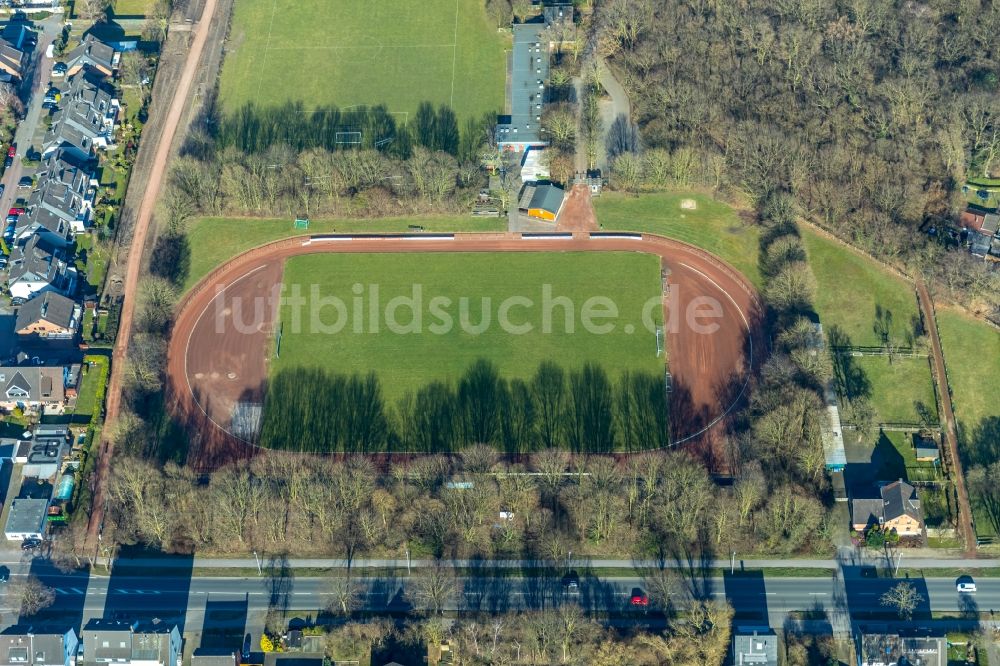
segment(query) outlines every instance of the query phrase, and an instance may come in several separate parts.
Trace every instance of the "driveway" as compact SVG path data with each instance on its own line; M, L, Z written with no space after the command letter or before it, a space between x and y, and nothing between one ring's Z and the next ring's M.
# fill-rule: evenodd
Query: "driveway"
M41 147L39 140L43 134L35 135L45 127L40 127L43 109L41 107L44 90L49 87L52 60L45 58L46 47L53 42L61 30L63 17L60 13L32 25L38 33L38 40L29 65L29 81L22 85L22 98L25 102L25 118L18 124L15 134L15 140L17 144L17 154L11 167L3 176L3 182L6 187L4 195L0 200L0 208L7 211L18 197L27 198L28 190L18 190L17 183L23 175L34 174L35 168L26 168L22 165L21 160L32 143L36 141L35 149L40 151Z

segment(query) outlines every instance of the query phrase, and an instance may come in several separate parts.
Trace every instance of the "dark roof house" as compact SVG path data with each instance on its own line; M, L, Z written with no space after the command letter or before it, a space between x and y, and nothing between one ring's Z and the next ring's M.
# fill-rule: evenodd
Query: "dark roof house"
M16 334L24 336L53 337L72 337L79 328L83 309L80 304L55 292L49 291L31 298L18 309L15 327Z
M115 50L110 46L100 41L93 34L87 34L78 46L67 54L66 63L68 67L67 76L71 77L86 69L92 70L104 76L111 76L118 65Z
M0 666L73 666L79 642L74 631L70 629L64 633L34 633L29 630L25 633L0 634Z
M23 78L28 60L28 54L18 48L13 44L4 39L0 39L0 70L6 72L12 76L19 79Z
M921 505L913 486L901 480L880 487L878 496L873 498L854 498L851 503L852 517L852 524L855 530L862 531L875 525L888 529L894 529L902 536L920 534L923 524Z
M33 235L25 242L14 246L10 259L8 278L8 287L13 297L27 299L38 293L46 291L57 291L64 294L72 293L76 283L76 269L67 262L62 249L54 246L39 235Z
M73 78L60 103L60 108L52 115L52 123L43 140L43 158L47 158L60 148L70 152L77 161L88 161L97 149L112 146L114 142L114 130L120 103L103 84L90 76L81 75Z
M528 216L552 222L556 220L565 200L565 192L557 186L549 184L525 186L518 209L526 212Z

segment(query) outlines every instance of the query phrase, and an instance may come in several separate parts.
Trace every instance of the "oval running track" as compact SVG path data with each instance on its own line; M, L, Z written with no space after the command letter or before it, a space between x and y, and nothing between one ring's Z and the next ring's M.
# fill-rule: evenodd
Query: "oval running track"
M565 252L641 252L656 255L669 270L670 295L680 302L673 310L684 313L694 298L712 297L721 307L720 327L712 334L698 333L682 324L667 332L668 365L672 380L670 414L673 444L690 442L714 469L726 469L722 443L729 414L743 402L752 373L748 370L760 362L760 302L750 281L728 264L708 252L682 242L650 234L556 234L542 238L530 235L457 233L450 234L363 236L300 236L277 241L249 250L218 267L187 293L179 304L168 352L168 393L171 410L192 436L188 463L205 470L252 455L255 447L230 430L241 431L230 421L236 403L262 401L273 325L277 317L277 286L281 283L284 261L293 256L322 253ZM257 315L252 317L246 307L234 314L247 324L235 330L233 304L255 304Z

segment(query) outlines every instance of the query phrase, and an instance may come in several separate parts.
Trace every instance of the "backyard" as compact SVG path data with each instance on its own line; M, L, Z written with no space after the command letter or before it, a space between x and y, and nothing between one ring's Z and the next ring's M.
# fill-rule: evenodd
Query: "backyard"
M821 235L806 225L801 224L800 228L817 285L815 307L828 333L833 323L847 336L846 341L853 345L878 346L882 344L880 330L887 330L897 345L912 343L919 318L916 298L912 286L905 280L895 275L870 258L838 242Z
M502 110L504 104L505 50L510 41L488 21L482 0L407 0L366 2L362 0L241 0L236 3L220 83L220 101L227 112L248 103L300 101L308 108L329 105L341 107L384 105L405 123L422 101L452 106L461 124L467 119Z

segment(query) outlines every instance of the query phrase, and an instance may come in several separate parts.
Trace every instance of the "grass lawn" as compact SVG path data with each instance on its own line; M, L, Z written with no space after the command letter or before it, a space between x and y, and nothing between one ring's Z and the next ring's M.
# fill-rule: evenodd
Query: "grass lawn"
M607 192L594 199L594 210L603 229L654 233L687 242L716 254L742 272L758 287L762 284L757 265L759 246L758 228L744 225L733 208L707 195L685 192L635 195ZM693 211L680 208L681 200L693 199L698 206Z
M243 251L271 241L291 236L333 232L356 233L400 232L409 230L409 225L420 225L427 231L506 231L507 218L474 218L470 216L441 216L422 218L390 218L367 220L311 220L309 230L294 230L291 219L221 218L202 218L192 221L188 227L187 234L191 249L191 265L189 275L184 286L185 292L215 267Z
M972 436L975 429L988 417L1000 417L1000 408L996 399L1000 394L1000 332L993 328L953 309L939 307L938 312L939 331L952 392L953 404L962 440Z
M462 121L504 108L507 37L499 33L486 16L482 0L338 0L239 0L235 6L220 85L220 97L226 111L250 102L276 105L287 100L302 101L306 107L331 104L340 107L384 104L404 120L424 101L450 105Z
M154 4L154 0L114 0L114 14L117 16L145 16L152 11Z
M877 473L876 479L883 481L889 481L901 478L912 482L937 480L942 476L931 462L917 462L912 444L912 435L908 433L882 431L878 436L877 453L883 464Z
M99 401L99 395L103 394L106 386L109 367L106 357L94 355L86 358L94 363L82 377L79 390L74 414L89 417L93 415L94 411L100 409Z
M642 325L643 304L661 296L659 259L636 253L525 253L497 254L457 253L444 255L410 254L318 255L295 257L286 262L284 280L287 290L301 284L305 296L315 284L322 296L338 296L346 305L347 325L336 334L311 333L309 310L304 308L297 333L292 304L283 304L280 359L273 360L270 371L319 365L335 373L378 372L389 405L405 394L435 380L454 381L479 357L493 361L504 376L530 378L542 361L552 361L569 370L591 361L602 365L613 380L624 369L663 373L663 359L656 357L655 334ZM406 334L389 332L385 305L396 296L411 296L416 282L422 290L422 332ZM582 312L586 300L595 296L609 297L618 308L619 317L600 321L614 330L601 334L584 330ZM506 331L498 322L502 300L515 296L531 299L532 305L519 304L510 311L509 320L514 325L531 324L534 330L518 334ZM572 303L575 323L567 330L563 308L543 306L543 284L551 285L551 299L566 295ZM447 332L433 332L440 319L429 302L439 295L453 300L444 306L454 323ZM374 283L379 288L379 332L374 335L368 321L369 291ZM364 316L354 318L354 283L364 283ZM481 334L468 331L483 320L484 301L492 323ZM403 307L394 318L404 326L411 321L411 310ZM327 306L321 319L328 325L337 320L336 309ZM461 324L462 298L467 298L465 324ZM552 312L547 333L543 311ZM656 308L656 322L662 321L662 310Z
M877 308L891 314L891 330L898 343L908 344L914 329L914 320L920 321L914 289L904 280L890 273L874 260L825 237L802 224L801 231L818 287L815 302L816 309L828 333L834 324L849 336L851 345L878 346L881 342L875 330Z
M926 408L931 424L937 424L938 415L929 361L925 358L897 358L890 364L888 358L871 356L859 358L851 358L855 366L863 371L870 388L870 400L877 413L877 420L884 423L904 422L911 423L919 423L923 421L915 404L919 402Z

